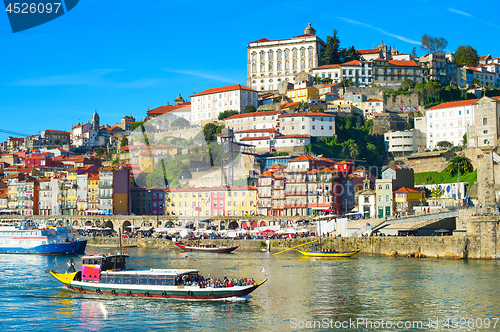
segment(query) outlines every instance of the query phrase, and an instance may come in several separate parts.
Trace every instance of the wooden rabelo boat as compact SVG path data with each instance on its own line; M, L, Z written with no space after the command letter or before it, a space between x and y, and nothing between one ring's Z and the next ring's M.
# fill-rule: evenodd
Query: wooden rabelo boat
M54 270L47 271L71 290L81 293L119 295L123 296L183 299L217 299L233 297L241 297L249 294L268 280L266 279L258 283L249 281L236 283L227 287L219 287L224 284L219 280L205 279L199 275L200 270L192 269L158 269L136 270L126 268L126 259L128 255L118 253L114 254L87 255L82 258L82 271L76 271L72 260L68 263L70 267L66 273L59 273Z
M295 249L296 250L303 255L309 257L320 257L341 258L350 257L354 255L360 251L360 250L349 251L345 252L340 252L330 249L322 248L321 239L321 223L318 219L318 227L320 236L319 237L319 244L313 244L313 250L309 251L305 250Z
M354 255L360 251L339 252L335 251L320 251L322 250L316 251L310 251L295 249L300 253L305 256L312 257L329 257L334 258L349 257Z
M188 244L175 243L176 246L187 252L199 252L220 253L230 253L238 248L240 246L235 246L229 247L225 246L221 247L218 247L214 245L202 245L198 244L194 245Z

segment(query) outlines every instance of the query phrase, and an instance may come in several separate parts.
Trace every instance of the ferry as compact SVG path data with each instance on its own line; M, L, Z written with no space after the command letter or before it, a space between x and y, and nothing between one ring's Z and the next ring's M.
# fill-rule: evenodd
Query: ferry
M86 240L76 238L72 227L66 226L39 225L33 222L15 221L7 222L3 220L0 226L0 254L29 254L52 255L62 255L66 254L73 255L85 253L87 242Z
M232 297L240 297L248 295L268 280L266 279L258 283L251 281L221 287L220 281L212 278L204 279L196 269L153 269L137 270L126 268L126 260L128 255L120 253L110 254L84 255L82 259L82 266L81 271L76 271L73 261L68 262L69 270L62 274L54 271L62 266L45 272L48 272L72 291L91 294L103 294L117 296L162 298L203 300L208 299L220 299Z

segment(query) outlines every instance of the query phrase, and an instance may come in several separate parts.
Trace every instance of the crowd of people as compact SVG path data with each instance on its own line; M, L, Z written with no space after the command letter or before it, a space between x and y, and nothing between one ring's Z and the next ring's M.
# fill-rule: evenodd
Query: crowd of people
M222 288L238 286L244 286L251 285L255 284L255 280L252 278L229 279L226 277L222 278L224 279L214 278L209 275L209 277L205 279L202 275L198 275L197 278L193 277L189 281L189 276L183 275L177 282L177 284L189 286L198 286L201 288Z

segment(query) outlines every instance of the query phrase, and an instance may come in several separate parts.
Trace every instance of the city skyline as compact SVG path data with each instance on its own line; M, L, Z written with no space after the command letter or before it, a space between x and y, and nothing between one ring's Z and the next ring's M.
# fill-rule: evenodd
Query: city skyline
M469 4L464 1L446 1L437 5L424 1L411 4L380 8L382 13L373 15L373 2L360 2L355 10L348 4L337 4L331 9L318 14L318 7L312 8L300 2L273 4L256 3L251 6L228 2L211 4L194 1L190 3L161 3L157 1L141 2L140 7L133 1L126 1L115 4L86 1L80 3L74 10L58 19L24 32L12 34L6 14L0 20L0 57L3 65L0 71L0 109L5 123L0 128L33 135L44 129L70 130L72 124L89 120L96 109L101 117L101 124L114 124L126 115L133 115L139 122L146 114L147 110L173 103L174 99L179 93L187 100L193 94L210 88L246 82L246 44L259 38L280 39L300 35L310 22L323 41L337 29L342 47L371 48L382 40L389 46L393 45L401 52L410 53L415 46L419 57L425 53L420 49L420 38L424 33L449 40L446 52L454 52L458 46L469 44L478 50L479 55L500 56L499 47L489 43L489 33L494 34L500 26L469 10ZM262 8L269 13L277 12L288 21L273 20L262 16ZM0 140L5 140L8 135L0 132ZM410 23L419 20L423 23Z

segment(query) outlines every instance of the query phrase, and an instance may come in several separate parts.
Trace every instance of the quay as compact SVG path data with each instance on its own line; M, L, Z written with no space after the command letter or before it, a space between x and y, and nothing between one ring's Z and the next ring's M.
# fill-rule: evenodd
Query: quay
M322 238L323 247L341 251L358 250L362 253L392 256L414 257L421 258L428 257L458 259L500 259L500 216L490 212L477 214L472 210L460 210L457 219L457 225L465 228L466 232L459 232L452 236L395 236ZM202 241L219 246L240 246L239 250L258 250L266 248L266 239L216 239ZM176 248L171 240L155 238L122 238L122 245L161 249ZM310 237L308 238L280 239L270 239L271 253L286 249L311 241ZM118 247L118 237L87 237L88 246L109 247Z

